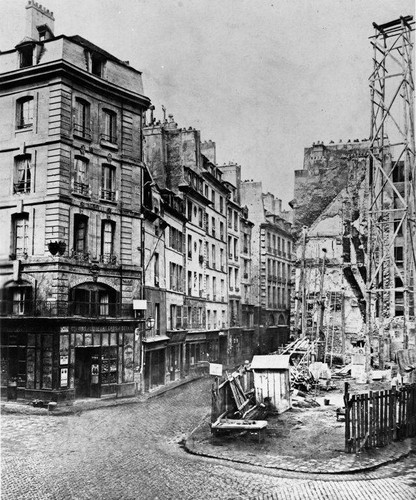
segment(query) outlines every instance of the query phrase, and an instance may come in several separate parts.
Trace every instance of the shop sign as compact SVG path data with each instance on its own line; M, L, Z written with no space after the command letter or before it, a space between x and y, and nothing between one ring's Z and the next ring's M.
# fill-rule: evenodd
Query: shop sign
M221 364L213 363L209 363L209 374L212 375L221 377L222 375L223 369L223 365Z
M60 376L61 383L61 387L67 387L68 383L68 368L62 368L61 371L61 378Z

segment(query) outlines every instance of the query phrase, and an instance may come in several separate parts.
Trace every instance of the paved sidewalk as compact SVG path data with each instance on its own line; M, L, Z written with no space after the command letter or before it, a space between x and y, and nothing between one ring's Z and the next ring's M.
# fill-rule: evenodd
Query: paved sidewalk
M312 456L308 459L279 454L277 439L275 452L262 453L261 446L252 440L245 450L234 450L223 440L211 437L210 428L210 415L207 415L199 425L188 437L184 445L186 450L192 454L269 468L282 470L308 473L325 474L353 473L360 471L371 470L385 464L394 462L413 453L416 453L416 438L409 438L405 440L394 442L386 447L363 451L357 454L352 454L341 452L336 458L326 459L317 459ZM267 440L267 433L265 439Z
M174 382L137 396L132 397L114 398L90 398L58 403L56 407L53 411L49 411L46 407L41 408L33 407L31 401L22 400L14 401L1 401L1 413L37 415L45 415L58 416L77 415L83 412L106 407L113 407L123 405L142 403L149 399L163 394L173 389L207 376L205 375L196 375Z

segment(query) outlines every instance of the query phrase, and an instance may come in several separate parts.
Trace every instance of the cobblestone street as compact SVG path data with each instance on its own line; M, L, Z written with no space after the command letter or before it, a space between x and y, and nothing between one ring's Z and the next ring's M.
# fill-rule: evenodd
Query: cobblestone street
M3 414L2 419L2 499L150 499L251 499L258 498L299 499L322 498L345 499L414 499L416 484L415 455L370 472L351 474L305 474L273 470L199 457L186 453L180 446L181 441L201 420L210 410L209 379L201 379L151 399L144 403L130 404L84 412L77 416L46 416Z

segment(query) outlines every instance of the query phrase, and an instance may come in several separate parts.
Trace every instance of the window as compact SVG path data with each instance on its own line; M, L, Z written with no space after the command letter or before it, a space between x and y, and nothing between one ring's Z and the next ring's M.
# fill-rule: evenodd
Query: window
M155 335L160 335L160 305L159 303L155 303L154 306L154 310L155 328Z
M155 286L159 287L159 255L158 253L154 253L154 282Z
M114 260L114 244L115 222L108 220L102 221L101 236L101 261L105 263L112 263Z
M397 230L397 236L402 236L403 234L403 222L402 224L400 220L395 220L394 223L394 229L395 233Z
M109 201L115 201L116 196L115 187L115 173L116 171L114 166L108 165L102 165L101 192L101 199Z
M17 257L22 256L26 256L28 253L28 214L19 214L13 218L13 246L12 251Z
M91 140L90 115L90 104L86 101L82 99L77 98L75 102L75 113L74 134L85 139Z
M392 173L392 179L394 183L399 182L404 182L405 179L404 162L402 161L398 162L397 162L395 167Z
M117 316L117 292L110 287L102 284L92 283L87 282L73 288L70 293L72 309L73 314L83 316Z
M192 236L190 235L188 235L188 250L187 248L188 254L188 258L192 258Z
M213 277L212 280L212 286L213 300L216 300L217 288L217 281L216 277Z
M212 245L212 268L215 269L216 269L216 249L215 245Z
M198 211L198 223L199 227L203 228L203 212L201 208L199 208Z
M17 100L17 106L16 113L17 111L16 124L16 128L21 129L28 128L33 126L33 97L25 97Z
M396 264L401 265L403 264L404 257L403 248L402 246L396 246L398 247L394 247L394 259L396 263Z
M192 272L190 271L189 270L187 274L188 278L187 277L188 285L188 294L189 296L192 295Z
M103 132L101 135L101 139L113 143L117 143L116 128L116 122L117 116L115 112L108 110L103 110Z
M232 211L229 207L228 209L228 228L231 228L232 226Z
M183 292L183 267L175 263L170 262L170 289L176 291Z
M14 184L14 193L29 193L31 190L31 155L24 155L16 158L15 163L15 178L16 182Z
M171 320L170 324L170 328L173 329L177 329L182 328L182 306L175 305L171 305L170 308L171 316L170 320Z
M210 266L209 249L209 245L207 241L205 244L205 248L206 264L208 268Z
M20 68L23 68L28 67L33 65L33 52L34 46L32 45L25 45L27 46L22 46L19 50L19 64Z
M192 202L188 200L187 205L187 217L189 221L192 221Z
M224 201L223 197L220 196L220 213L223 214L224 210Z
M88 160L81 158L75 158L74 163L73 193L85 196L90 196L89 190L88 177Z
M224 240L224 223L222 222L220 222L220 238L223 242Z
M215 209L215 192L212 188L211 196L211 200L213 204L213 208Z
M234 230L237 231L238 229L238 212L235 211L234 214Z
M104 68L105 60L102 56L98 54L92 53L91 56L91 73L99 77L103 77L103 72Z
M169 243L170 247L177 251L182 253L183 251L183 232L171 226L169 228ZM188 255L189 253L189 236L188 238Z
M217 236L216 235L215 224L215 219L213 216L211 219L211 232L213 237Z
M224 249L221 248L220 251L220 268L222 272L224 269Z
M76 214L74 217L74 250L76 254L86 254L88 249L87 241L88 233L88 219L85 215Z
M238 260L238 253L237 249L238 241L236 237L234 240L234 259L237 260Z

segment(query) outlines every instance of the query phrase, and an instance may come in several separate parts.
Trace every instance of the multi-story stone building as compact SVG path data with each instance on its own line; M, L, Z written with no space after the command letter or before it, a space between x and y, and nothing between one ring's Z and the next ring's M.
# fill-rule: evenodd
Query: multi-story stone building
M17 397L49 399L133 395L137 387L137 356L134 331L138 324L133 311L133 300L141 297L142 268L141 191L143 170L141 136L142 116L149 103L143 92L141 73L122 61L79 36L54 36L54 14L31 0L27 6L27 36L12 49L0 52L0 130L1 211L0 274L3 299L1 334L2 360L2 386L17 387Z
M260 352L269 352L275 350L281 345L287 343L289 336L290 308L290 298L292 287L291 277L292 267L292 246L293 240L288 212L282 211L280 200L270 193L263 194L261 182L244 181L240 183L241 199L241 204L248 207L250 219L254 224L252 231L252 278L253 294L257 319L259 325L258 342L258 348Z

